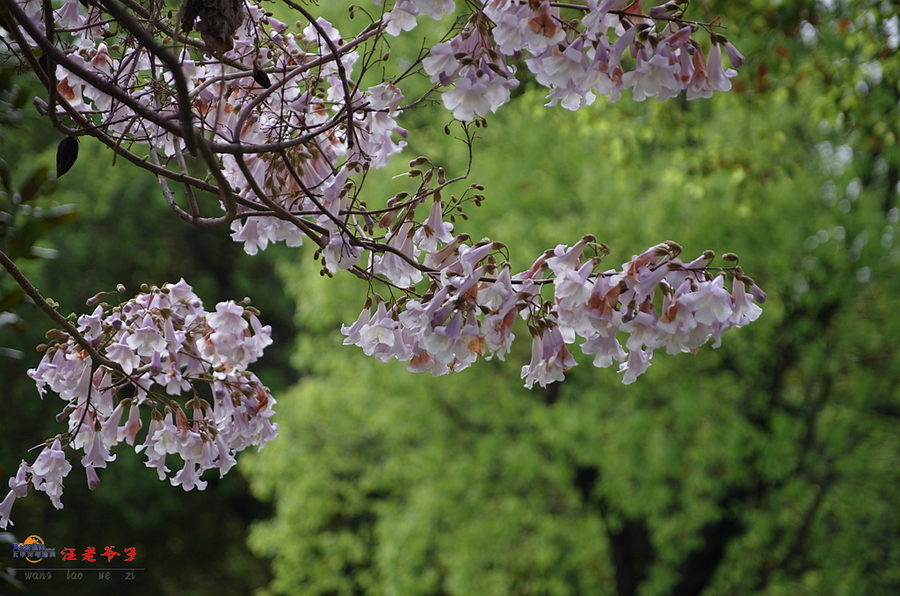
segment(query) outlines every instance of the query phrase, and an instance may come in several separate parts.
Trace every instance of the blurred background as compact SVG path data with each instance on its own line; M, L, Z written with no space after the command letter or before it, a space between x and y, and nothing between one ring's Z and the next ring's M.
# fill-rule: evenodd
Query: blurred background
M402 364L381 364L342 344L339 326L353 321L363 306L366 285L347 274L323 280L309 250L273 250L248 258L224 230L194 230L168 212L153 176L122 163L90 139L83 139L77 165L57 183L52 173L58 133L35 115L29 99L39 92L32 76L6 64L0 76L0 156L8 165L0 192L32 193L34 209L16 222L24 232L5 245L32 281L65 312L86 313L85 299L102 290L187 279L207 304L250 296L277 340L255 370L278 398L279 438L220 480L211 472L207 491L187 493L160 482L134 453L122 448L91 494L77 465L68 478L61 512L39 493L15 503L15 540L37 533L50 547L136 546L143 570L136 588L122 581L20 581L28 594L93 594L101 587L138 594L293 594L305 596L698 595L884 595L900 593L900 239L893 245L900 218L900 107L900 20L895 2L692 2L693 17L721 15L727 37L747 56L732 92L697 101L597 103L578 112L544 108L544 93L521 66L517 96L479 130L472 181L486 186L487 201L457 229L506 242L515 268L524 269L541 251L591 233L611 247L610 267L665 239L678 241L690 259L705 249L738 253L743 268L769 295L760 320L694 355L657 354L647 374L625 387L613 369L597 370L584 357L563 383L527 392L518 374L531 353L526 328L506 362L479 362L459 375L437 378L407 373ZM18 295L8 275L1 281L0 320L0 479L11 475L29 448L61 431L53 395L40 400L26 370L37 365L47 319ZM452 173L465 169L465 147L442 131L450 116L438 106L404 114L410 145L397 167L369 180L370 206L403 188L393 177L416 155L426 155ZM359 28L341 5L317 9L348 33ZM421 38L395 43L397 58L418 48Z

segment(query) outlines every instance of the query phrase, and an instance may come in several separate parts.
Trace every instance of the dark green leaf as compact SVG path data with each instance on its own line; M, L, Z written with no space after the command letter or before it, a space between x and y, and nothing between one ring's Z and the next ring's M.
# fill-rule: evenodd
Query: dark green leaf
M38 59L38 63L40 67L48 77L50 76L49 59L47 54L42 54Z
M8 254L12 259L21 258L32 259L37 258L32 252L32 247L46 232L55 227L72 222L76 219L77 215L76 211L77 207L73 204L68 204L44 211L40 215L36 215L15 231L15 234L10 236L8 240Z
M264 88L268 88L271 86L271 82L269 76L262 70L258 68L254 68L253 77L257 84Z
M20 188L19 193L21 197L20 203L25 203L35 198L38 194L47 177L48 168L44 163L36 167L29 175Z
M56 177L59 178L71 169L78 157L78 139L75 137L66 137L59 142L56 159L57 172Z
M11 93L10 103L16 110L20 110L24 107L28 100L29 95L24 88L16 86Z
M0 297L0 312L10 311L25 298L25 292L21 288L17 287Z
M11 170L7 162L0 158L0 179L6 192L10 194L12 193L12 175Z

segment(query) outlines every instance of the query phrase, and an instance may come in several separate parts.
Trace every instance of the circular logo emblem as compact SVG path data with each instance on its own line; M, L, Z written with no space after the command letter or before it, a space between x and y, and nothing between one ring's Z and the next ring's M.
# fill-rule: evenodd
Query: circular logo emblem
M30 535L24 540L22 544L37 544L44 545L42 538L36 535ZM41 558L33 559L26 557L26 561L34 563L40 562L42 560Z

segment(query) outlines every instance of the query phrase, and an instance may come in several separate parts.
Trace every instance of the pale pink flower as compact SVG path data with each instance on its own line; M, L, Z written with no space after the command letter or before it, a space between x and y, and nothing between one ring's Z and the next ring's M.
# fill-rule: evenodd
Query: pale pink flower
M28 492L28 487L27 474L32 472L30 465L29 467L23 459L18 468L15 476L9 479L8 485L18 498L25 497Z
M724 70L722 64L721 46L714 42L709 52L708 69L708 74L710 87L714 90L724 92L729 91L732 86L729 79L737 75L737 72L732 69Z
M119 342L107 346L107 356L110 360L119 364L122 368L125 374L131 374L134 369L140 365L141 359L139 355L126 343Z
M510 55L525 48L526 44L527 19L531 16L531 12L527 4L521 4L506 0L492 0L485 5L485 12L495 24L492 35L498 50L505 55Z
M485 358L489 360L496 355L501 361L505 360L505 355L510 352L512 343L516 336L511 331L517 314L516 306L517 296L512 295L499 305L495 311L485 316L482 328L486 347L491 353Z
M61 446L59 439L55 439L52 445L44 449L31 467L32 477L32 484L36 490L44 491L50 498L57 510L64 508L60 499L62 493L62 482L64 478L71 470L72 466L67 460Z
M605 368L612 365L613 360L622 362L627 356L618 341L614 331L610 331L605 335L599 333L587 341L581 346L583 353L590 355L595 355L593 365L600 368Z
M618 372L624 372L622 384L631 384L642 374L648 369L653 354L653 350L632 350L628 355L627 360L620 365Z
M104 311L102 306L98 304L91 315L81 315L78 319L79 331L88 339L94 339L99 338L102 334L102 328L101 323L104 318Z
M499 274L493 282L480 284L477 294L477 303L491 310L502 310L502 305L506 304L510 297L516 298L517 292L512 286L511 279L510 266L506 263L502 268Z
M452 233L453 229L453 225L443 221L443 203L439 200L435 200L432 204L429 215L423 226L418 229L415 235L414 240L422 251L429 253L434 252L438 246L438 242L446 244L450 243L453 239Z
M592 328L591 322L586 315L585 310L592 294L594 284L588 280L594 265L589 260L578 269L567 269L554 280L554 293L557 306L559 323L567 343L571 343L575 340L573 332L583 336L589 335Z
M207 482L200 479L200 475L202 472L197 464L193 462L186 461L184 467L175 474L170 480L171 486L180 486L186 491L190 491L196 488L199 490L206 490Z
M693 56L693 62L694 70L688 88L686 96L688 100L699 98L708 98L712 96L712 89L709 78L708 66L702 50L696 47Z
M486 77L478 78L473 68L468 66L466 74L457 79L452 90L443 93L442 100L446 108L453 112L453 116L458 120L465 121L473 120L476 115L482 117L492 110L492 105L489 95Z
M369 97L370 107L375 110L388 110L389 113L394 113L403 101L403 95L399 88L388 80L378 85L371 87L367 90Z
M167 454L173 454L179 451L181 444L181 432L172 421L171 414L167 414L163 421L159 423L159 428L151 435L148 431L148 439L152 438L153 444L148 446L152 446L157 455L163 456ZM153 430L153 423L155 420L151 423L151 430Z
M119 430L118 425L124 410L125 402L121 401L115 408L107 419L101 423L102 428L101 433L104 445L108 448L113 446L118 443Z
M452 41L439 43L432 47L430 51L430 56L423 61L423 67L428 75L430 75L432 82L439 82L444 86L449 86L460 70L461 65L454 55L460 51L458 38L454 38Z
M398 0L392 10L385 14L384 19L387 25L386 31L389 35L398 36L401 32L412 30L416 25L416 17L419 13L418 8L409 0Z
M619 326L619 330L629 334L625 347L631 352L644 348L650 351L664 344L659 338L659 330L656 325L658 318L651 305L649 308L644 308L636 314L631 320L624 322Z
M211 328L220 333L229 334L233 334L242 333L248 326L248 322L243 316L244 312L244 308L238 305L233 300L216 304L216 313L210 314L207 318L207 322Z
M364 308L355 322L349 326L341 326L341 333L347 337L343 341L343 345L360 345L360 333L365 326L371 321L371 313L369 308Z
M698 284L697 290L682 296L681 303L693 311L697 322L704 325L711 325L716 322L723 323L729 320L732 316L734 311L731 297L724 288L724 276L719 275L712 281L705 281Z
M762 309L757 305L752 302L753 296L745 291L745 282L740 278L735 278L732 286L732 290L734 309L730 322L738 327L744 326L756 320L761 315Z
M85 447L84 445L85 456L82 458L81 462L85 467L90 466L97 468L105 468L107 463L115 460L117 456L110 453L109 449L105 444L101 432L95 432L89 431L84 434Z
M422 279L422 273L406 259L402 258L393 252L388 252L376 258L374 269L376 273L383 274L398 286L405 287L418 282ZM391 234L388 240L388 245L394 248L402 254L407 256L409 260L415 260L420 251L414 246L413 237L414 233L412 222L407 221L400 225L396 232Z
M562 42L565 38L565 31L559 26L560 20L559 8L552 6L549 0L544 0L530 18L523 20L523 29L526 39L526 48L534 54L539 54L546 48Z
M156 327L152 316L149 313L144 316L142 327L134 330L132 334L127 337L126 344L132 349L136 351L139 356L150 357L155 353L162 351L166 348L166 342Z
M95 490L98 485L99 487L100 480L98 475L93 465L86 465L85 468L88 486L89 490Z
M118 430L117 437L120 441L124 439L127 444L131 445L135 445L136 436L142 426L137 403L132 401L129 411L129 415L125 425Z
M662 47L655 51L642 47L638 53L636 69L623 75L624 87L633 87L633 100L639 102L649 97L658 96L660 100L674 96L681 88L681 82L678 76L681 70L680 64Z
M381 302L369 322L360 329L359 336L359 344L363 349L364 353L369 356L374 356L385 361L391 357L397 340L397 333L398 323L387 315L383 302Z
M558 276L567 270L573 268L578 268L581 262L582 255L585 247L589 242L589 238L585 237L571 247L566 246L561 244L556 246L553 251L553 256L546 259L547 266Z
M10 518L11 508L17 497L14 491L10 490L0 505L0 529L6 530L9 525L14 525Z
M10 525L14 525L10 518L10 514L12 506L16 498L26 497L28 490L28 483L25 475L31 471L30 467L22 460L15 476L9 479L8 484L10 490L0 505L0 529L5 529Z
M525 387L530 389L536 381L543 388L549 383L564 380L564 372L577 365L574 359L566 348L562 335L557 327L553 327L534 337L532 349L532 358L530 364L522 367L521 378L525 379Z
M228 447L225 441L223 433L219 433L216 437L216 448L218 452L218 466L220 473L220 477L223 477L236 463L233 452Z
M332 273L336 272L339 268L346 270L353 268L359 261L361 254L360 250L348 242L347 238L339 230L333 230L329 232L328 243L322 250L322 254L326 268Z

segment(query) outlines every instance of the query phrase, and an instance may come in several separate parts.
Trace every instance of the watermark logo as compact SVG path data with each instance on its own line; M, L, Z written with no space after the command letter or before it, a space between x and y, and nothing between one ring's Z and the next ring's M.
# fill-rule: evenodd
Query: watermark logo
M13 558L25 558L26 561L33 563L38 563L47 558L56 558L56 549L46 547L42 537L35 535L30 535L21 543L16 543L12 544L13 553L12 554Z
M23 559L31 563L38 563L46 559L52 559L63 566L57 567L43 565L39 567L9 567L6 571L23 571L25 580L49 580L58 579L62 576L58 572L65 572L65 580L83 580L92 578L98 580L111 580L115 574L124 574L124 580L134 580L137 572L145 569L131 566L138 556L137 548L132 546L127 547L105 546L101 548L90 546L81 548L69 547L61 548L58 557L56 548L48 548L40 536L30 535L21 543L11 543L13 559Z

